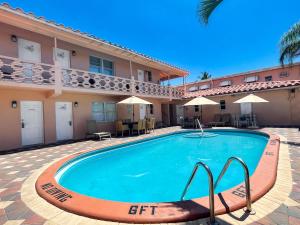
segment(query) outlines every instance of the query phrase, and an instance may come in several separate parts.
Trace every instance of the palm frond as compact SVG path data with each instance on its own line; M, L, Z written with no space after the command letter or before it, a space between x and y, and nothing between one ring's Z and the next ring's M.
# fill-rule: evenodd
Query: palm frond
M294 58L298 56L300 56L300 40L297 40L284 46L282 46L280 53L280 62L283 66L285 64L283 63L287 60L290 62L288 63L292 63Z
M295 24L290 28L288 32L285 33L281 39L281 46L283 46L288 45L288 44L300 39L300 20L299 22Z
M204 24L207 24L210 16L215 9L223 0L201 0L198 7L198 11L197 12L200 19Z

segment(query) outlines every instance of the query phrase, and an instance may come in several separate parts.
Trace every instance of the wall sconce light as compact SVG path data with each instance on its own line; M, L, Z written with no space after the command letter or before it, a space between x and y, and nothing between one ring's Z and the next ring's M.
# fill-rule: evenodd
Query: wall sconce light
M74 107L77 108L79 104L77 101L75 102L74 103Z
M78 53L74 50L71 51L72 55L72 56L76 56L77 54Z
M15 100L11 102L11 107L13 108L17 108L17 100L16 102Z
M13 42L17 42L17 36L15 35L11 35L11 41Z

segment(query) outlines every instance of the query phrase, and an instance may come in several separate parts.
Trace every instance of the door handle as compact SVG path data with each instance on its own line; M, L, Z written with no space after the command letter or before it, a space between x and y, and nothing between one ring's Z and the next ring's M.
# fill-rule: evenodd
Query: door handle
M69 121L69 126L72 126L72 121Z
M20 127L25 128L25 124L22 120L21 125L22 126Z

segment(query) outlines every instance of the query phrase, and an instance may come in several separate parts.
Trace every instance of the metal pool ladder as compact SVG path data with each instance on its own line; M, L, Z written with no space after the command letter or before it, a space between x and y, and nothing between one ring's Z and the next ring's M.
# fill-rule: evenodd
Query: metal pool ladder
M246 198L247 206L245 212L246 212L252 215L256 212L252 209L251 202L250 179L249 172L248 168L245 162L241 159L237 157L230 157L227 161L218 177L217 181L214 184L214 179L210 169L206 164L200 161L195 164L194 168L181 196L181 200L183 201L186 194L189 189L192 182L198 170L199 166L203 167L205 170L208 176L209 186L209 196L210 218L210 223L214 225L218 224L215 219L214 191L216 188L218 184L227 170L230 164L234 161L236 161L241 164L244 170L244 174L246 190Z
M197 128L197 124L198 125L202 135L203 137L204 132L201 124L199 120L200 119L195 119L196 124L196 128Z

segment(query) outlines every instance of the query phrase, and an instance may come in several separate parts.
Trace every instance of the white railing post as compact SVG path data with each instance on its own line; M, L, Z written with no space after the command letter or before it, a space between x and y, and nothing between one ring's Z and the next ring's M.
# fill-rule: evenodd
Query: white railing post
M54 73L55 81L55 91L54 95L57 96L62 94L62 71L59 63L56 59L54 62L54 66L55 74Z
M135 95L135 83L134 76L131 76L131 91L132 95Z

